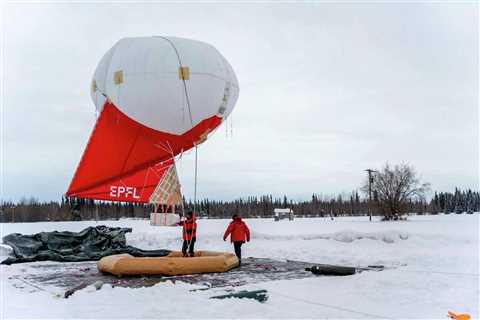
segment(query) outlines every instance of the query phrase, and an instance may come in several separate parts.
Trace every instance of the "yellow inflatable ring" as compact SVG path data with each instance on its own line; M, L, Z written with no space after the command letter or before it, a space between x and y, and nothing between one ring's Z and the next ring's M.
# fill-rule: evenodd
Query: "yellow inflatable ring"
M225 272L239 265L238 258L232 253L205 251L201 251L195 252L195 257L183 257L182 253L177 251L173 251L165 257L134 257L128 254L111 255L103 258L97 262L97 267L100 272L110 273L117 276L132 275L179 275L205 273Z

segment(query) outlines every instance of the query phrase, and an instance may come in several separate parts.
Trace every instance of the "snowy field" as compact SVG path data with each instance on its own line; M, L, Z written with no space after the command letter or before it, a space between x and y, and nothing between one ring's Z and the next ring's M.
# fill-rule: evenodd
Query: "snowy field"
M265 282L234 289L266 289L269 293L269 300L262 304L254 300L242 299L210 300L209 296L226 293L224 289L190 292L197 286L180 283L161 283L149 288L134 289L105 286L98 291L88 286L68 299L58 298L62 291L52 286L41 291L29 287L17 288L10 276L22 273L34 272L36 263L1 266L1 318L87 318L92 319L137 318L344 318L446 319L447 310L469 314L474 318L479 318L479 215L452 215L409 217L408 221L394 222L369 222L368 218L308 219L274 222L269 219L256 219L246 220L252 232L252 241L243 247L244 256L297 260L328 264L336 264L352 266L383 265L388 268L381 272L367 272L345 277L323 277ZM128 244L145 249L167 248L177 250L181 247L181 228L153 227L145 220L100 221L107 226L127 226L133 228L133 233L127 235ZM229 242L223 242L222 236L229 220L199 220L197 250L233 251ZM85 222L0 224L1 236L15 232L28 234L44 231L62 230L79 231L95 222ZM0 255L7 255L6 250L0 248Z

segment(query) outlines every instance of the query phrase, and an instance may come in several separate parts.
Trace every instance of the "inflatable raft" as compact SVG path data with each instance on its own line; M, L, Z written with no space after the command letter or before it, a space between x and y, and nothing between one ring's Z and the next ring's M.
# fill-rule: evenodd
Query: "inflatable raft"
M230 253L206 251L201 251L195 252L195 257L183 257L182 252L174 251L164 257L134 257L128 254L111 255L103 258L97 262L98 271L112 274L117 276L146 275L179 275L204 273L226 272L239 265L238 259L234 254Z

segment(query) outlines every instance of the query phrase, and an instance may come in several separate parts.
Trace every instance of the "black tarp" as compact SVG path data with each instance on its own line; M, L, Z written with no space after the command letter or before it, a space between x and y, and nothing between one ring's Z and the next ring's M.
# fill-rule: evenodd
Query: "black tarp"
M143 250L130 246L126 245L125 233L133 231L131 228L125 228L101 226L89 227L79 232L71 232L67 231L61 232L56 231L50 232L43 232L32 235L24 235L17 233L9 234L3 238L3 243L13 248L13 255L0 263L7 264L38 261L47 261L74 262L94 260L98 260L105 256L116 254L127 253L136 257L155 257L168 255L171 251L162 249L156 250Z
M102 284L108 284L114 287L125 287L132 288L147 287L168 281L173 282L183 282L195 285L190 291L203 291L212 289L216 292L223 287L227 291L231 288L253 285L259 286L263 282L312 278L323 276L304 270L315 264L308 262L285 260L277 260L266 258L247 257L242 259L242 265L225 273L208 273L188 275L167 276L159 275L126 276L118 277L112 275L98 272L96 262L88 261L77 263L65 263L55 262L29 265L22 269L13 269L9 277L14 286L24 287L27 285L33 291L45 290L43 288L55 287L65 291L65 297L69 297L77 291L91 285ZM368 267L356 267L357 273L364 272L377 272L386 269L381 266L370 266ZM330 265L333 269L340 266ZM328 265L322 265L325 269Z

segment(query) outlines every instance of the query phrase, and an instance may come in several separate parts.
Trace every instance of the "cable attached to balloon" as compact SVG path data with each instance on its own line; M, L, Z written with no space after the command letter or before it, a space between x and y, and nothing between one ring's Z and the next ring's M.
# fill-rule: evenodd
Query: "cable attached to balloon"
M190 101L186 84L186 81L183 69L186 66L183 66L182 61L177 49L171 40L167 38L163 37L160 37L166 40L171 45L175 52L177 56L179 63L179 67L182 74L181 79L183 83L186 100L187 106L188 108L191 125L191 129L195 128L194 127L193 119L190 105ZM198 147L196 143L194 141L195 149L195 171L194 192L194 196L193 211L195 212L196 211L197 201L197 187L198 179L197 181L198 169L197 159L198 155ZM183 199L182 202L183 204Z
M182 73L181 79L183 83L187 106L189 111L189 115L191 123L192 128L194 127L192 114L190 106L190 101L186 84L186 80L184 75L183 74L183 69L181 69L186 67L183 65L182 61L177 49L174 44L171 40L165 37L159 37L165 40L171 45L175 52L178 60L179 62L179 67Z

